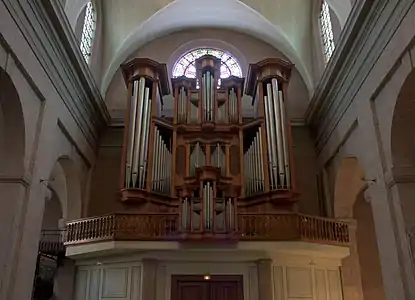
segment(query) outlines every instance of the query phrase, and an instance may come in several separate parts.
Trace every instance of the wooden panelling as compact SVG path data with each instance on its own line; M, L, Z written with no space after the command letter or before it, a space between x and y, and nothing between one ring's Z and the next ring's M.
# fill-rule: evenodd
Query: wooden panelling
M141 265L135 264L125 265L127 264L108 264L110 265L83 267L78 268L75 280L75 295L74 300L110 300L114 299L121 300L139 300L141 295L142 269Z
M342 289L340 279L340 274L339 270L335 268L331 269L326 269L318 267L284 266L279 266L275 265L273 268L273 280L274 300L342 300Z

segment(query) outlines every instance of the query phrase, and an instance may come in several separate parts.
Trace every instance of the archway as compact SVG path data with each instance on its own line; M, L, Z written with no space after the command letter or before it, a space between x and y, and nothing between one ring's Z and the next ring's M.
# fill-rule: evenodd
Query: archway
M21 176L24 168L25 142L24 116L18 93L11 79L4 69L0 68L0 174L2 177L7 176Z
M408 272L413 273L415 262L414 258L415 252L415 218L413 217L415 210L415 201L413 201L415 194L415 69L413 69L404 82L399 93L394 109L391 127L391 142L390 146L391 152L392 178L390 185L392 197L395 197L395 203L399 203L401 207L401 215L396 217L402 219L410 250L410 259L412 259L412 268ZM407 264L408 269L410 264Z
M0 68L0 229L0 269L0 298L7 292L9 275L13 267L11 263L15 254L14 250L18 241L18 235L17 224L20 224L21 211L24 200L27 183L24 178L25 136L25 128L23 111L19 95L11 79L4 69Z
M73 161L68 157L64 156L57 160L52 170L48 180L43 183L47 185L49 192L49 196L46 200L42 223L42 229L39 246L39 249L33 295L41 299L54 296L59 299L72 299L71 295L73 288L73 281L75 268L72 260L65 258L65 249L63 245L64 230L66 221L72 219L81 217L81 209L80 188L75 165Z
M342 275L344 294L344 300L350 300L364 299L367 300L381 300L385 298L384 294L379 255L373 218L371 205L366 200L364 196L364 191L367 186L363 169L355 157L347 157L342 159L337 174L335 183L334 204L334 211L336 218L349 219L355 220L357 226L351 230L350 235L351 244L350 249L350 256L344 259L342 263Z
M49 177L48 185L58 196L62 210L62 217L63 221L73 220L81 217L82 205L80 184L78 175L74 161L70 158L66 156L62 156L57 161Z

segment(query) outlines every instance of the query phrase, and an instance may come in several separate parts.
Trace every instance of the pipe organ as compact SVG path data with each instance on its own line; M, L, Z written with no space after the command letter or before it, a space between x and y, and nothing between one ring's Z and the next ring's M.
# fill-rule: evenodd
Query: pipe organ
M271 59L250 65L247 79L235 77L220 78L221 60L206 54L195 61L196 78L177 77L170 79L174 101L172 116L163 115L163 97L170 93L166 66L147 59L136 59L122 67L129 92L125 126L121 180L121 200L130 203L146 204L144 209L152 211L167 209L180 215L180 228L184 235L196 238L211 236L233 237L237 230L237 211L256 212L274 209L294 210L296 194L291 141L291 128L286 113L286 89L290 75L291 65L281 60ZM252 98L255 114L253 118L244 117L242 98L244 88Z

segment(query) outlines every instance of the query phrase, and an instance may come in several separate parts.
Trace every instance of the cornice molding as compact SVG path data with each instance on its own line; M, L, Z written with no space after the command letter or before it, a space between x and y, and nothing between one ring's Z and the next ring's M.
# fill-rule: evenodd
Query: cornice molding
M51 82L91 147L96 150L98 144L100 130L109 123L110 117L107 109L90 71L80 52L76 42L75 37L60 3L53 0L34 1L28 0L1 0L8 10Z
M377 62L380 56L393 36L401 21L409 11L415 0L402 1L396 0L361 0L356 2L342 33L335 51L325 70L313 96L306 114L306 120L312 127L315 133L317 151L320 152L329 139L332 133L348 108L354 100L363 83Z

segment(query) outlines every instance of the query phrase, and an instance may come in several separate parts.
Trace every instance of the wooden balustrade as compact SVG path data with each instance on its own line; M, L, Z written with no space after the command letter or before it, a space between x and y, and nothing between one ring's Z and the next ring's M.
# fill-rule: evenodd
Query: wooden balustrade
M39 243L39 252L52 255L59 255L64 253L65 251L64 243L65 237L65 231L63 230L42 230L41 233L41 237Z
M184 241L191 239L181 233L189 233L189 229L180 229L179 214L173 213L133 214L117 213L115 214L78 220L67 224L66 245L87 243L110 240L115 241L149 241L154 240L161 241L165 240ZM349 242L349 231L347 223L331 219L296 214L270 213L238 213L236 222L237 240L246 241L303 241L316 243L347 246Z
M264 213L240 213L238 216L238 229L242 240L275 241L296 241L301 240L316 243L340 245L347 245L349 242L349 231L347 223L332 219L296 214Z
M65 244L69 244L91 242L110 240L114 241L121 240L163 240L174 239L178 232L178 225L179 215L174 213L173 214L163 213L144 214L138 213L134 214L120 213L73 221L67 224L67 238Z

